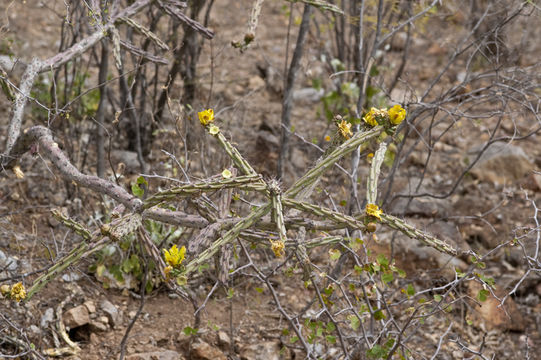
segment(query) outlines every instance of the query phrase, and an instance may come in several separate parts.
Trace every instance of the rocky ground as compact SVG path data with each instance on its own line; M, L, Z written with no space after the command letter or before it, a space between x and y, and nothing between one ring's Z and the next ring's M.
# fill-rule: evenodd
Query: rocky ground
M201 308L201 324L196 338L190 334L195 309L193 305L159 285L143 302L127 276L121 283L113 275L93 269L98 261L93 257L71 267L24 305L0 299L0 348L3 353L13 353L13 338L29 342L52 357L59 356L75 359L117 359L123 338L135 315L139 315L126 341L126 359L303 359L304 353L291 344L283 329L288 327L267 290L249 276L233 283L233 293L220 287ZM498 359L541 359L541 281L535 273L523 278L528 269L523 252L538 259L536 237L538 233L536 203L541 203L541 149L537 133L524 139L492 144L449 196L441 198L396 198L383 210L403 217L419 228L460 247L482 253L503 246L486 260L484 275L494 277L498 289L485 302L474 304L479 289L472 284L458 290L464 300L449 314L431 317L409 343L415 359L431 358L444 332L454 340L443 343L438 359L465 358L464 344ZM255 44L243 54L230 46L231 41L241 39L252 1L219 2L215 3L209 25L217 34L211 45L205 42L199 66L198 108L206 104L209 95L222 129L264 176L274 175L278 153L284 59L288 21L282 2L265 2ZM52 208L62 208L90 224L103 218L106 200L85 190L68 195L67 186L55 176L38 156L23 159L24 179L4 178L0 194L0 282L20 273L32 273L49 264L50 257L68 252L80 241L49 214ZM475 157L480 146L490 138L493 118L483 121L444 119L423 139L438 139L433 145L412 137L408 144L410 151L394 181L391 196L406 192L442 194L452 188L458 175ZM292 183L320 154L310 143L325 143L321 140L332 131L321 115L321 97L326 91L312 88L312 79L321 77L328 86L331 72L321 58L321 45L313 29L299 75L292 120L297 136L293 139L291 162L287 165L284 186ZM44 58L53 55L59 36L59 17L63 4L1 3L0 52L9 40L10 50L27 61L34 53ZM465 269L467 259L451 259L390 230L380 229L377 234L378 241L369 244L373 251L395 257L397 266L407 271L407 279L420 288L430 288L453 280L456 268ZM417 33L412 44L414 56L404 72L404 82L410 84L388 95L396 101L415 95L411 88L423 89L432 80L461 34L452 27L466 21L453 7L441 9L454 15L453 19L442 15L426 25L434 30ZM313 295L302 284L279 275L273 278L280 302L292 313L300 313ZM178 136L171 130L155 143L149 158L153 172L167 171L160 149L178 146ZM523 134L537 125L536 119L509 117L502 127L502 135ZM326 177L328 192L333 194L338 203L349 198L343 175L336 171ZM524 46L517 67L534 68L541 48L532 40ZM194 290L202 304L214 283L210 275L199 275ZM116 150L115 157L135 170L134 153ZM398 62L404 45L398 36L387 54ZM311 253L314 262L329 267L327 249ZM10 102L0 95L0 118L8 119ZM442 88L453 84L462 74L457 70L443 80ZM209 163L225 159L208 143ZM367 149L361 160L360 179L364 179L368 172ZM70 347L57 329L60 323L76 346ZM501 245L527 234L523 246ZM500 300L524 279L502 308ZM35 117L29 110L26 125L34 124ZM527 21L522 36L536 27ZM293 7L296 18L302 13L298 3ZM135 171L125 179L126 185L137 176ZM4 135L8 121L2 120L0 127ZM443 132L451 122L455 125L450 133ZM334 359L332 345L325 355ZM291 40L289 57L295 45ZM419 133L427 124L419 124Z

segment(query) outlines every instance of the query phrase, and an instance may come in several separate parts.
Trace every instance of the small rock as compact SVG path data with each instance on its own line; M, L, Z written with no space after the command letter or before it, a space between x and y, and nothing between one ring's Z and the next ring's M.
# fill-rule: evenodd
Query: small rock
M450 222L442 221L436 221L431 223L426 227L426 231L432 234L438 238L445 241L452 246L461 250L465 251L470 249L468 244L464 240L456 224Z
M41 318L40 323L40 327L42 328L46 328L50 325L49 324L53 322L54 318L54 312L53 308L48 308L46 310Z
M114 305L109 301L105 299L101 301L99 305L101 310L103 310L107 316L110 323L114 328L115 326L120 325L121 319L121 314L117 307Z
M89 340L91 344L96 345L100 344L101 340L101 338L99 336L92 332L91 334L90 332Z
M473 325L479 327L484 323L484 331L498 330L501 331L524 331L526 327L524 319L515 301L510 297L507 298L503 306L501 306L501 302L489 293L485 302L479 302L480 305L472 303L469 312L473 322ZM478 282L470 281L468 291L472 298L476 299L482 287ZM505 290L498 289L493 291L497 297L501 299L506 295Z
M7 256L4 252L0 250L0 269L10 271L12 272L17 270L18 266L18 260L10 256Z
M126 360L182 360L183 358L180 354L174 351L170 350L165 350L163 351L159 351L143 353L135 354L126 357Z
M531 173L531 174L521 181L521 185L523 188L531 190L537 192L541 192L541 174L537 173Z
M393 36L391 42L391 50L394 51L401 51L405 49L407 39L408 35L407 32L399 32ZM411 37L410 35L410 46L414 46L416 47L423 46L425 45L425 41L421 39L417 38L412 35Z
M240 354L242 359L251 360L280 360L280 350L281 348L279 342L260 342L262 343L252 344L245 346L241 349Z
M71 329L88 324L90 320L88 311L86 307L82 305L76 307L69 310L64 313L63 317L63 321L65 325Z
M16 202L20 199L20 194L19 196L18 192L14 192L10 194L10 199Z
M324 91L321 87L319 90L309 87L311 88L304 88L296 90L293 93L293 100L297 102L297 101L303 103L315 103L321 100L321 99L324 95Z
M81 276L78 274L74 272L70 272L62 275L62 280L66 282L72 282L80 280Z
M224 353L220 350L204 342L196 342L192 346L191 358L195 360L228 360Z
M218 338L218 344L224 348L229 348L231 344L231 341L229 336L226 332L222 331L219 331L217 336Z
M307 160L306 153L302 151L303 150L297 148L293 148L292 150L291 148L291 164L298 170L306 169Z
M90 330L92 333L99 332L104 332L109 330L108 324L100 321L94 321L94 320L90 322Z
M94 314L96 311L96 306L94 302L95 301L89 300L87 302L86 300L83 304L87 309L89 313L90 314Z
M431 218L434 217L444 217L448 215L451 204L447 200L432 199L428 200L412 199L410 203L409 198L398 198L391 204L390 209L391 214L396 214L400 216L414 216L414 215Z
M55 228L59 226L60 224L60 222L53 216L49 216L47 220L48 223L50 227Z
M28 330L31 335L35 336L42 335L42 332L40 328L33 324L29 326Z
M510 181L515 181L522 178L533 170L534 166L522 148L506 143L494 143L488 147L475 165L471 172L475 177L482 181L502 185ZM470 164L477 156L479 149L469 151L469 158Z
M440 46L440 44L436 42L431 46L429 47L426 53L427 55L434 56L443 56L447 54L447 49L444 47Z
M137 157L137 153L133 151L121 150L111 150L111 157L114 164L122 163L125 164L127 173L136 173L139 169L140 165Z
M56 205L57 206L61 206L64 204L65 198L64 194L61 192L57 192L53 193L50 199L51 199L52 203Z
M254 76L250 78L248 84L248 88L251 90L255 90L266 86L265 80L263 79L259 76Z

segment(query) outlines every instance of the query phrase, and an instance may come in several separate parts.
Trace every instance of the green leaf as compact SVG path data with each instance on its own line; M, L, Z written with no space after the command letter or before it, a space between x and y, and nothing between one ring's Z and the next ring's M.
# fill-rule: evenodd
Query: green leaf
M183 330L184 334L188 336L195 335L197 334L198 330L198 329L190 327L191 326L186 326Z
M483 262L479 262L476 264L477 268L481 269L485 269L486 268L486 264Z
M377 310L374 314L374 319L377 320L381 320L386 319L386 317L382 310Z
M152 292L154 286L153 285L152 281L148 280L150 281L147 281L145 288L146 293L148 294Z
M334 261L339 259L341 255L341 254L340 250L336 249L333 249L329 250L329 255L331 260Z
M437 294L434 295L434 300L437 302L441 302L442 300L442 296Z
M234 294L234 290L233 288L229 288L227 292L227 298L230 299L232 298Z
M392 272L388 272L390 273L386 273L381 276L382 280L383 281L387 284L393 281L394 280L394 276Z
M322 86L322 82L321 78L313 78L312 81L312 87L316 90L320 90Z
M366 95L369 101L374 95L376 95L379 91L379 89L370 85L368 85L366 89Z
M138 184L135 183L131 185L131 187L132 193L136 196L140 198L142 198L143 194L144 194L144 190L141 188L140 188Z
M477 297L478 300L482 302L486 301L488 296L491 293L487 290L483 289L481 289L478 294Z
M255 290L259 293L263 293L264 289L262 288L256 287Z
M336 328L335 324L333 322L329 322L326 327L325 331L328 333L329 333L333 332Z
M294 337L291 337L289 341L291 342L289 343L293 343L292 344L298 341L300 339L296 336L292 336Z
M412 284L408 284L406 292L407 292L407 295L412 296L415 294L415 290Z
M148 186L148 183L143 176L139 176L137 179L137 183L138 185L145 184L143 185Z
M201 264L198 268L198 272L201 273L205 270L210 268L210 265L207 263L203 263L205 264Z
M331 335L328 335L325 337L327 342L332 344L336 343L336 337Z
M378 264L379 264L383 267L387 267L389 265L389 261L384 254L378 254L377 259Z
M347 317L350 323L350 327L355 331L360 327L360 321L358 317L354 315L350 315Z
M382 346L376 344L373 348L367 351L367 355L369 359L378 359L386 357L387 353L387 351L381 347Z
M391 338L387 340L384 346L385 348L390 350L394 345L395 343L395 339Z

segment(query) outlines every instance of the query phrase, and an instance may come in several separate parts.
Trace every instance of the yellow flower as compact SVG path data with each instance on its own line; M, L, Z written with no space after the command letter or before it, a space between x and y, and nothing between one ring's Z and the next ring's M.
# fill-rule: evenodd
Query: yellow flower
M396 125L400 124L405 118L406 116L406 110L399 105L396 105L391 108L390 108L388 112L389 114L389 119L391 123L391 124Z
M331 140L331 137L328 135L326 135L324 139L327 143L328 142Z
M380 214L381 216L382 212L376 204L367 204L366 207L366 211L367 215L372 216L376 218L381 220Z
M353 134L351 130L351 123L347 122L346 120L342 120L338 126L339 130L341 134L345 139L349 139Z
M379 109L372 107L368 113L363 117L364 122L370 125L370 126L374 126L378 125L379 122L388 116L388 112L387 109Z
M378 124L376 119L375 112L378 110L375 108L371 108L371 110L363 117L363 121L371 126L375 126Z
M216 125L211 125L209 129L209 133L212 135L214 135L218 134L220 130L219 127L215 126Z
M186 250L185 246L182 246L182 248L178 249L176 245L173 245L169 251L164 249L163 250L164 252L164 256L166 263L173 267L175 267L181 264L184 259Z
M26 291L23 284L20 282L12 286L10 294L10 297L18 302L26 298Z
M371 162L374 156L374 153L369 153L366 157L368 162Z
M213 109L208 109L200 112L198 112L199 121L200 121L203 126L205 126L208 124L213 122L214 120L214 116Z
M284 254L285 244L283 241L279 240L274 241L269 239L271 243L271 248L274 253L276 257L282 257Z

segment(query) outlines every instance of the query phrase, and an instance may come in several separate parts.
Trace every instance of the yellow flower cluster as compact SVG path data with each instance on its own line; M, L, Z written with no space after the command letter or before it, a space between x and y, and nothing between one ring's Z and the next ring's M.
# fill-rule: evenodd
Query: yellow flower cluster
M283 241L279 240L274 241L269 239L271 243L271 249L274 253L276 257L282 257L284 254L285 244Z
M174 268L174 267L178 267L182 262L184 259L186 250L185 246L181 246L183 247L179 249L178 250L177 245L173 245L170 249L170 250L163 249L164 253L165 262L170 266ZM171 269L168 270L171 271Z
M345 139L349 139L353 134L351 130L351 126L353 125L345 120L342 120L338 125L339 130L341 134Z
M382 220L381 219L380 215L382 214L382 210L375 204L367 204L366 207L366 214L370 216L372 216L380 220Z
M24 285L21 283L23 282L19 282L14 285L13 285L11 289L10 294L11 299L12 299L18 302L26 298L26 291Z
M214 116L213 109L209 109L198 112L198 115L200 123L204 126L205 126L213 122L214 120Z
M406 115L406 110L399 105L396 105L389 109L379 109L372 107L368 113L367 112L363 118L364 122L371 126L375 126L382 123L386 120L392 125L397 125L401 123L405 119Z

